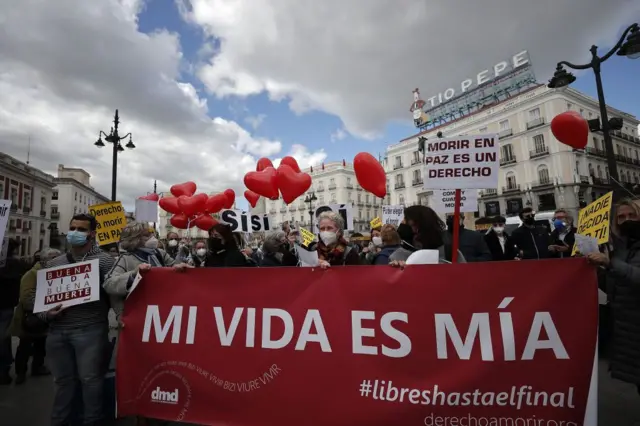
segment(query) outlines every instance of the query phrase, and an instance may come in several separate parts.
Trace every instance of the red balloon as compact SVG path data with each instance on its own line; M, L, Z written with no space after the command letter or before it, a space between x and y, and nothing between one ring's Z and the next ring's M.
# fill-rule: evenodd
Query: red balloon
M224 194L226 198L226 202L224 206L225 209L229 209L232 208L235 201L235 193L232 189L228 189L226 190L225 190L223 194Z
M293 157L289 156L285 156L281 161L280 165L286 165L288 166L296 172L300 174L301 170L297 162Z
M285 203L289 204L309 189L312 181L311 176L305 173L296 172L289 166L285 164L281 164L277 171L276 179L278 187Z
M268 167L260 172L248 172L243 179L246 187L257 194L272 199L277 199L279 196L278 187L276 181L276 170L272 167Z
M171 225L179 229L187 229L187 228L189 224L189 219L186 214L181 213L175 215L171 217L170 221Z
M256 208L255 207L260 197L260 195L259 195L254 192L250 190L245 190L244 195L247 201L248 201L252 208Z
M386 176L382 166L375 157L368 153L364 152L359 152L354 159L354 170L358 182L363 189L375 195L380 198L384 198L386 195Z
M159 207L166 211L173 214L177 214L181 213L181 209L179 205L178 204L178 199L174 197L164 197L159 200Z
M575 149L584 149L588 143L589 128L587 120L575 111L567 111L554 117L551 123L551 130L556 139L565 144Z
M149 195L139 197L138 199L145 200L154 201L158 201L159 199L159 195L156 193L150 193L152 194L147 194Z
M197 186L193 181L189 181L184 183L171 186L170 191L175 197L179 197L183 195L189 197L193 195L196 191Z
M204 214L199 216L193 221L193 224L202 230L207 231L209 231L212 227L218 223L218 221L213 218L209 215L208 214Z
M221 193L209 197L205 205L205 211L208 213L216 213L223 209L227 202L227 198L225 194Z
M270 159L263 157L258 160L257 164L256 171L260 172L269 167L274 167Z
M178 199L178 204L182 212L187 216L194 216L197 212L204 211L206 202L208 201L208 196L205 194L199 194L191 197L185 196L180 196Z

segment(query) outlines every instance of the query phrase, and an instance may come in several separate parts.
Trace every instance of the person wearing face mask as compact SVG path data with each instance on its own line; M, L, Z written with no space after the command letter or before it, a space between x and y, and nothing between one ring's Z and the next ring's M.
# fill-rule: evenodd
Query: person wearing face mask
M176 232L170 232L167 234L166 245L166 251L169 256L175 260L179 262L183 262L184 261L182 253L182 247L180 247L180 242L181 240L179 236Z
M297 258L293 255L289 249L287 237L284 231L275 231L266 235L263 245L263 256L259 265L262 267L297 266Z
M206 259L207 252L206 243L205 241L197 241L195 244L194 253L193 257L192 255L190 264L195 267L204 267Z
M320 267L324 269L331 266L348 265L360 265L360 260L357 252L353 247L348 244L344 238L344 221L341 215L332 211L325 211L318 216L319 238L317 249Z
M572 225L572 219L565 210L561 209L554 212L554 229L551 233L550 238L550 244L548 248L551 258L569 258L571 255L575 241L575 234L577 230Z
M613 378L635 385L640 393L640 290L640 222L640 200L624 199L617 203L612 212L613 219L611 228L613 249L609 254L597 252L588 254L586 257L589 262L600 267L605 275L607 294L613 318L613 333L611 337L609 361L610 365L609 370Z
M549 235L546 228L541 226L536 226L535 217L535 213L531 207L526 207L521 211L519 216L522 221L522 225L512 232L512 239L519 251L519 257L524 260L536 260L549 258L549 253L548 249L549 243Z
M519 253L517 248L509 235L505 231L505 227L506 219L503 217L495 217L492 226L484 236L485 241L488 248L494 261L504 261L519 260L518 255Z
M469 230L464 227L464 215L462 212L458 218L459 222L459 249L463 254L467 262L473 262L492 261L492 256L488 248L482 234L474 230ZM451 215L447 217L447 228L450 235L453 235L455 215Z
M218 223L209 230L209 237L208 244L209 250L205 262L205 267L244 267L255 266L255 262L250 262L247 258L241 251L238 242L234 236L229 225Z
M375 238L381 238L381 249L374 257L372 264L375 265L388 265L390 261L389 258L395 251L402 247L402 241L394 226L387 224L382 227L380 231L380 236Z

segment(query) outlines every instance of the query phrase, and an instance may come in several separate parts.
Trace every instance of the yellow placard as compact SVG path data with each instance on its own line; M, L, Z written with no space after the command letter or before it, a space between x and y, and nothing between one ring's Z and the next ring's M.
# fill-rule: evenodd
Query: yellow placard
M379 217L377 217L370 221L371 230L372 229L378 228L382 226L382 219Z
M302 245L306 247L307 247L315 240L315 236L316 235L304 228L299 228L300 233L302 240Z
M89 207L89 213L96 218L97 224L96 239L99 246L115 243L119 243L121 230L126 226L127 222L124 209L120 201L112 202L95 205Z
M611 219L612 198L613 192L609 192L584 208L580 210L578 220L577 233L585 236L597 238L599 244L605 244L609 242L610 223ZM573 249L572 255L576 253L577 249L577 243Z

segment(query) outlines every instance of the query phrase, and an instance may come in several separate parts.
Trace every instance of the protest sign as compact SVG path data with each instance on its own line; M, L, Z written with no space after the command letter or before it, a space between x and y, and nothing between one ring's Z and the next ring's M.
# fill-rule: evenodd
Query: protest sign
M383 224L388 224L392 225L396 227L401 223L404 218L404 206L400 205L382 205L382 220Z
M135 211L134 215L137 221L144 222L158 222L158 202L153 200L140 199L136 199L135 204Z
M219 221L228 225L231 227L232 232L241 232L245 233L250 232L267 232L273 230L273 226L270 217L267 215L255 214L247 213L241 210L230 210L222 210L219 214Z
M42 269L37 272L37 282L34 313L44 312L59 305L66 307L97 301L100 297L100 280L99 259L60 266L46 269Z
M4 238L6 231L8 223L10 212L11 204L12 204L11 200L0 200L0 241Z
M304 228L299 228L301 238L302 242L301 240L303 246L308 247L315 239L315 234L311 232Z
M316 233L320 232L319 231L317 218L320 214L326 211L333 211L341 215L343 219L345 226L345 230L352 231L354 230L353 209L351 204L332 204L326 205L318 206L315 211L314 218L314 228Z
M499 160L499 139L496 134L480 134L428 140L426 144L425 153L424 189L474 189L497 188L498 184Z
M374 229L379 228L383 225L382 220L380 217L377 217L370 221L370 225L371 229Z
M596 238L599 244L605 244L609 242L609 238L611 217L612 200L613 192L609 192L584 208L580 210L578 217L577 234ZM574 245L572 256L576 253L578 248L577 245Z
M89 213L96 218L97 223L96 238L99 246L115 243L119 243L121 230L126 226L127 221L124 209L120 201L118 201L89 206Z
M435 212L447 214L450 213L454 213L455 205L455 190L434 190L430 205ZM476 212L478 209L478 194L477 190L461 190L460 213L471 212Z
M595 270L581 259L544 260L545 280L539 280L540 262L503 262L498 269L491 263L407 266L403 271L388 267L337 267L325 272L314 268L198 268L179 274L169 269L152 268L126 302L122 319L127 326L120 331L116 373L118 416L134 415L199 424L308 426L323 425L506 425L533 424L544 418L544 425L595 425L596 394L590 395L592 382L596 384L597 284Z

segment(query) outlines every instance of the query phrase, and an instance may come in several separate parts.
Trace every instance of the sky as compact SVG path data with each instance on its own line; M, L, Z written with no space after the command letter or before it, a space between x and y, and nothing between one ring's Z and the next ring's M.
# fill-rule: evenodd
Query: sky
M0 150L25 162L31 139L30 164L54 175L58 164L86 169L92 176L92 185L105 196L111 196L111 150L93 146L100 130L109 131L115 108L119 108L121 134L132 132L136 148L118 156L118 198L131 207L135 198L150 192L156 179L159 191L167 191L172 184L195 180L201 191L212 192L232 188L241 198L244 173L254 169L259 157L275 159L292 154L303 168L331 161L351 161L357 152L383 153L387 146L416 133L409 110L413 89L419 87L423 95L439 93L524 50L528 50L539 82L550 78L558 61L587 62L590 45L613 46L623 29L640 19L640 1L613 0L603 9L601 0L493 0L437 2L433 0L187 0L0 0ZM603 65L603 81L608 104L640 117L640 61L615 56ZM579 73L574 88L596 96L593 72Z

